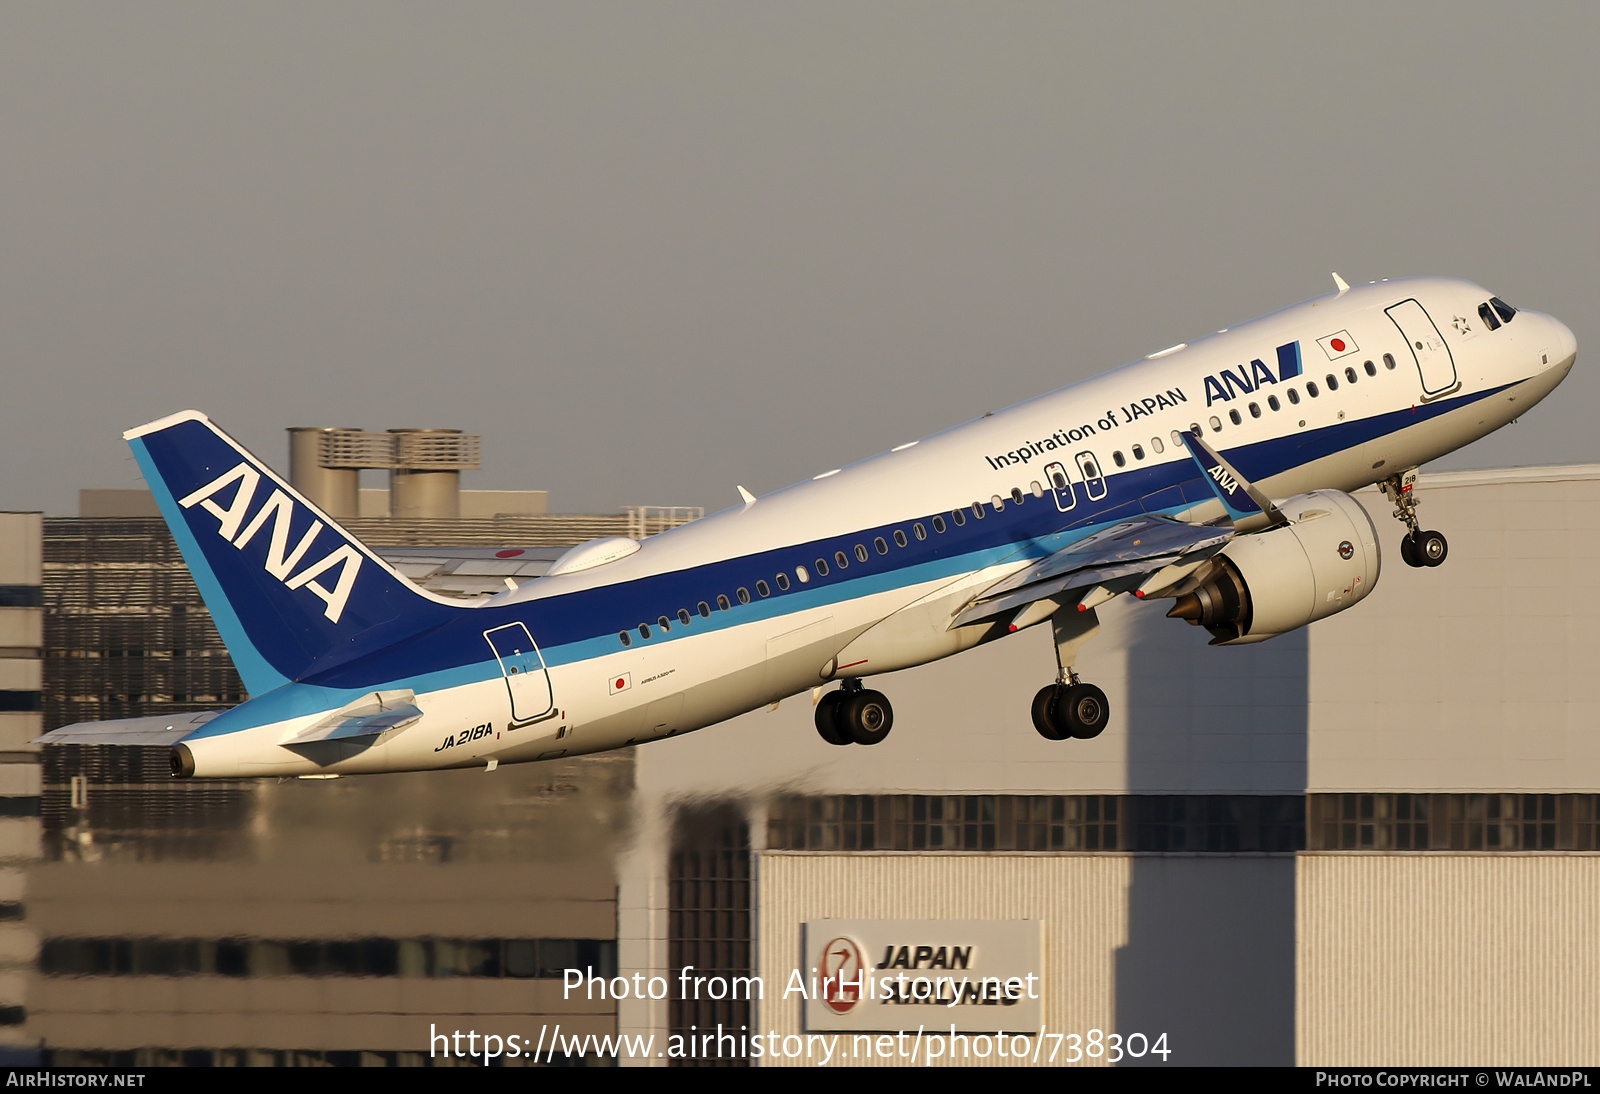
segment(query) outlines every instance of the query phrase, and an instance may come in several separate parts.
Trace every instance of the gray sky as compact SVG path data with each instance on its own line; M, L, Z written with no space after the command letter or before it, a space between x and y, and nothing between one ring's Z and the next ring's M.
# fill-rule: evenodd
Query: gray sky
M1513 303L1556 313L1577 332L1580 366L1549 403L1440 467L1597 461L1597 194L1600 4L704 4L14 3L0 8L0 353L8 388L0 408L1 508L75 512L77 488L138 485L121 431L180 408L197 407L281 468L287 425L452 426L484 434L485 466L465 486L550 489L553 509L602 512L628 503L728 505L737 481L760 493L1329 289L1333 269L1352 282L1426 272L1477 279Z

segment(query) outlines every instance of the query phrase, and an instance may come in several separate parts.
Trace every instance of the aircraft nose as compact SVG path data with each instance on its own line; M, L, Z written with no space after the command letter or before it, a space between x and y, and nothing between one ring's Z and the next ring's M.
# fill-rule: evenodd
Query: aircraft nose
M1575 360L1576 350L1576 338L1571 329L1557 318L1550 316L1549 320L1552 328L1549 364L1566 372L1570 370Z

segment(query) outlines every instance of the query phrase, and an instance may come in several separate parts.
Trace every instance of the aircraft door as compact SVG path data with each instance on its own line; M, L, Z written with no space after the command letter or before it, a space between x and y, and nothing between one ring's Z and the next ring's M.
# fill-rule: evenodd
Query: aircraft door
M553 698L547 670L540 653L525 624L517 622L483 632L501 667L509 693L512 723L525 723L547 715L553 709Z
M1386 312L1405 338L1418 367L1425 401L1452 392L1459 384L1452 355L1447 344L1428 314L1418 301L1410 299L1388 308Z
M1064 466L1057 461L1044 466L1044 472L1059 511L1066 512L1076 507L1077 501L1075 490Z
M1075 455L1075 461L1082 474L1088 497L1092 501L1103 500L1107 494L1107 485L1098 460L1093 453L1086 452Z

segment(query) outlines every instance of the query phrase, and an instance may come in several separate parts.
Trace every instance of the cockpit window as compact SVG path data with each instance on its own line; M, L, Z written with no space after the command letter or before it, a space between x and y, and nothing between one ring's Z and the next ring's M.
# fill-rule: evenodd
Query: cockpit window
M1496 316L1489 303L1479 305L1478 312L1480 318L1488 329L1492 331L1497 329L1502 325L1500 320Z
M1490 303L1503 321L1509 323L1517 312L1517 310L1499 298L1492 297Z

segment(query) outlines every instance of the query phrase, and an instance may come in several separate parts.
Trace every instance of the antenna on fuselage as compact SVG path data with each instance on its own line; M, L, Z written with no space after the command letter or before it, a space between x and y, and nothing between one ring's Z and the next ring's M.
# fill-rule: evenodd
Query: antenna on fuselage
M1349 290L1350 286L1345 281L1337 272L1333 272L1332 276L1339 294L1342 294Z

